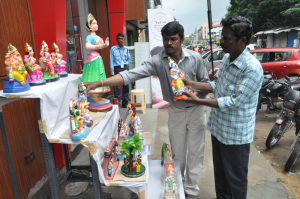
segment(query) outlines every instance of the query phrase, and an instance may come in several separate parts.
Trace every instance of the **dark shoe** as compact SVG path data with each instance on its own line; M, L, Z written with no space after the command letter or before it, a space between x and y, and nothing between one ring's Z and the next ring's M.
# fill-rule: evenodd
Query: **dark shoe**
M122 103L122 108L127 108L127 105L123 104Z

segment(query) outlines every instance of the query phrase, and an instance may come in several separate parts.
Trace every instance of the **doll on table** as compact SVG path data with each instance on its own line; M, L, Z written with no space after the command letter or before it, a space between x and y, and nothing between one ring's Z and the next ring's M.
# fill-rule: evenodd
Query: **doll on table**
M57 72L57 74L61 77L67 77L68 75L67 71L66 70L67 65L66 61L62 60L63 55L59 53L59 48L53 41L53 43L52 47L53 51L51 54L52 59L55 61L55 65Z
M23 60L20 54L16 48L11 44L9 44L8 49L8 53L6 53L5 58L5 69L7 72L8 79L7 77L5 80L3 91L5 93L13 93L22 92L30 90L30 87L26 80L27 74L28 73L24 65Z
M32 48L27 42L25 45L25 52L24 59L25 65L27 69L28 73L28 80L29 84L34 85L41 85L46 83L46 82L43 78L43 76L42 67L37 64L36 65L36 60L34 56L33 58L34 53Z
M55 67L55 63L53 59L52 60L51 55L49 52L49 48L46 42L44 41L42 41L42 47L40 53L39 65L42 67L43 74L43 78L47 81L54 81L59 80L59 76L58 75Z
M86 48L91 50L84 61L84 65L82 77L82 82L93 82L102 80L106 79L106 75L103 61L101 55L96 51L104 48L109 47L109 38L107 37L105 41L97 35L95 34L98 29L98 25L96 20L91 13L89 14L87 19L86 28L91 34L86 37ZM104 87L99 87L94 90L90 90L89 94L93 94L93 101L90 102L89 110L97 112L111 110L112 108L110 101L100 97L99 94L104 93L110 92L110 88L108 86Z

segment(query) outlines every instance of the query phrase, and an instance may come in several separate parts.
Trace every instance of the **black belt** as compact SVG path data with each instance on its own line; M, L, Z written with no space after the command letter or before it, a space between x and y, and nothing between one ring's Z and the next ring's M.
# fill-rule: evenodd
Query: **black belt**
M124 67L127 67L129 65L125 64L124 63ZM122 67L120 66L113 66L116 67Z

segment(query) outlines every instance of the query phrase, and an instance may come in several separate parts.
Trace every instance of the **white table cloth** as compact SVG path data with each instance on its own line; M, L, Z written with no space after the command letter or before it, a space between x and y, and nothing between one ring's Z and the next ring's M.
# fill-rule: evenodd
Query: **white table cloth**
M61 135L70 130L69 101L72 97L76 101L78 98L77 93L78 85L81 81L81 75L69 74L68 76L57 81L48 83L45 85L31 87L31 90L20 93L3 93L3 90L0 91L0 97L8 97L6 98L0 98L0 107L6 104L17 100L20 98L40 98L41 119L45 122L44 131L48 140L57 140L56 143L69 144L81 144L87 147L97 164L100 182L108 186L110 185L104 178L102 166L104 159L104 151L115 133L117 136L117 126L120 115L118 106L114 105L112 110L106 113L104 117L92 130L85 139L78 141L70 139L58 139ZM118 185L127 187L134 192L138 193L144 190L147 192L146 186L150 170L146 169L146 182L129 182L119 181ZM148 161L150 158L150 146L146 146L147 155L143 157L143 162L147 162L147 168L149 167ZM120 166L122 166L123 162L120 162Z

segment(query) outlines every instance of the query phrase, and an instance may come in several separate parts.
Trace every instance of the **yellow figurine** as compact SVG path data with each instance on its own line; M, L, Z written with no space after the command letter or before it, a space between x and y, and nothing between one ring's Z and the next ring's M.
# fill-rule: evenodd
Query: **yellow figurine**
M9 44L8 48L10 52L5 55L5 63L7 74L8 78L9 76L9 81L12 82L13 80L14 79L18 81L23 85L25 85L26 84L25 79L27 75L27 72L23 62L23 60L20 54L16 48L11 44Z
M139 163L137 161L136 166L136 172L140 172L141 171L141 167Z

